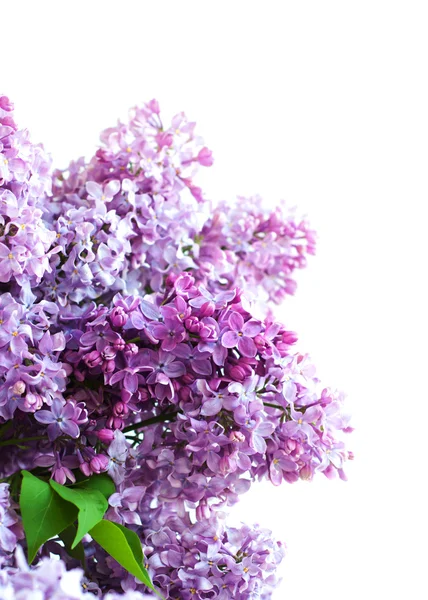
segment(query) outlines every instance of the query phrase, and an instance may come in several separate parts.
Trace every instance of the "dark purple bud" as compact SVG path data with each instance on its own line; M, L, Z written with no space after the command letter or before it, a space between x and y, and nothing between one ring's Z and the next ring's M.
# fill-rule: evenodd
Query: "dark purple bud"
M240 382L244 381L246 378L246 372L244 368L238 365L236 365L231 367L226 371L231 379L235 381Z
M90 461L90 465L94 473L100 473L107 470L109 464L109 460L107 456L100 454L96 456Z
M134 355L138 353L139 349L137 345L133 343L127 343L125 346L124 351L127 356L132 355Z
M113 309L110 315L110 321L113 327L120 328L124 326L128 319L128 316L125 311L122 307L118 306Z
M97 366L102 363L102 357L100 353L96 350L93 351L84 356L84 361L89 368L93 368Z
M178 395L181 401L187 402L189 400L190 396L190 388L186 386L182 387L178 390Z
M119 429L123 429L124 425L124 420L119 417L113 417L113 416L108 418L106 423L107 427L108 427L114 430Z
M107 361L114 360L116 356L116 350L111 346L107 346L102 352L102 358Z
M104 362L103 361L102 368L101 366L103 372L106 373L111 373L115 371L116 367L115 361L113 360L109 360Z
M124 350L126 346L126 342L121 338L118 338L120 339L114 341L112 345L113 348L118 352L118 351L122 351Z
M201 319L205 317L210 317L214 314L215 310L215 305L212 301L208 301L201 306L199 315Z
M122 402L118 402L114 405L113 409L113 413L116 417L120 417L125 416L129 413L129 409L127 405Z
M82 462L79 466L79 467L81 471L85 476L90 477L93 473L90 464L85 462Z
M285 331L282 335L282 342L288 345L292 345L296 343L298 339L298 337L296 333L291 331Z
M182 380L186 385L190 385L195 381L195 377L194 375L190 373L186 373L186 374L182 376Z
M188 330L189 331L193 333L198 333L200 328L199 318L192 316L185 320L185 326Z
M110 443L114 438L114 431L110 429L104 428L96 432L95 432L99 440L104 443Z

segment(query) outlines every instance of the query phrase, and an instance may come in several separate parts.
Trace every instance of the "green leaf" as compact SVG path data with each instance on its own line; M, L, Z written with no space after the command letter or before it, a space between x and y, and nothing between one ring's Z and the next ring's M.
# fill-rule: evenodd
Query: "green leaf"
M50 484L57 494L67 501L76 506L78 510L78 526L76 536L71 546L73 550L91 528L101 521L108 507L108 502L102 493L95 489L80 487L76 487L72 488L63 486L50 479Z
M117 561L122 566L129 572L162 597L154 587L147 571L143 565L143 554L140 541L136 533L116 523L106 520L102 520L93 528L89 532L93 539Z
M78 543L75 548L72 548L72 543L76 536L77 528L73 525L71 525L68 527L59 534L59 536L64 543L67 553L72 557L80 561L84 566L85 562L85 557L84 548L82 542Z
M73 487L73 489L82 487L86 489L94 489L100 491L104 496L107 500L116 490L115 484L109 476L105 474L96 474L80 482Z
M60 533L75 521L77 514L76 508L64 500L54 492L48 483L39 479L27 471L22 470L23 478L19 503L28 547L28 564L32 563L40 546L53 537Z

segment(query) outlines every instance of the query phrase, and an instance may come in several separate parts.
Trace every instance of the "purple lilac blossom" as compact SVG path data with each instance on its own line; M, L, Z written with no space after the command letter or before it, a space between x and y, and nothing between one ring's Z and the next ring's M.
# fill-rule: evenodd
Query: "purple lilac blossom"
M110 499L107 517L134 530L142 541L148 571L167 599L269 599L276 582L275 571L284 554L284 546L272 540L270 533L257 527L228 528L222 510L238 501L256 479L268 479L275 485L313 478L317 474L345 479L346 461L352 458L340 435L351 431L342 394L321 386L309 357L293 349L297 336L265 314L267 308L295 291L294 270L305 266L307 255L315 252L314 232L284 206L266 212L259 197L212 205L194 181L198 166L212 166L212 154L183 113L176 115L168 127L161 121L158 103L154 100L131 112L129 122L102 132L101 146L89 163L80 158L64 172L55 171L52 184L50 161L41 146L32 144L27 131L16 128L11 101L0 94L0 437L1 441L0 484L0 597L72 600L102 596L106 600L141 600L153 596L87 536L83 541L88 566L84 578L78 564L55 539L41 548L34 566L28 567L21 551L23 534L14 485L21 469L33 470L62 484L75 483L78 469L86 478L107 471L117 487Z

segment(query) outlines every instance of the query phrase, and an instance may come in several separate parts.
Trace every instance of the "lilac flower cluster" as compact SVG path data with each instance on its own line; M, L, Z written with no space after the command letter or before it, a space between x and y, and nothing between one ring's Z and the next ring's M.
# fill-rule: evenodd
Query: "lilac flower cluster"
M64 306L91 298L106 297L107 290L133 294L164 291L167 277L184 271L191 272L198 281L215 293L242 285L249 294L264 290L267 299L278 303L286 293L294 293L293 270L305 266L306 254L314 252L314 234L305 222L296 220L292 212L278 209L271 213L262 210L260 200L239 198L235 206L224 203L214 210L192 181L198 167L212 165L212 153L194 133L195 123L188 122L183 113L176 115L167 129L161 121L157 102L153 101L133 110L128 124L119 123L117 128L107 129L101 136L102 146L87 165L82 159L71 164L67 171L54 173L54 201L50 205L52 227L56 232L56 249L51 261L51 273L45 279L42 297L48 297Z
M221 600L233 598L240 600L269 596L277 583L276 570L285 553L283 545L272 540L270 531L261 529L257 525L253 528L244 525L238 528L228 527L218 512L214 518L208 519L201 518L193 524L187 512L182 518L168 507L162 509L145 530L144 535L145 552L148 568L156 584L166 593L167 598L185 600L194 600L202 598L215 598ZM115 566L112 570L111 576L122 580L123 588L139 591L135 581L126 575L121 567Z
M17 546L18 540L23 538L22 529L19 518L15 510L17 506L10 498L9 484L5 483L0 483L0 568L7 563Z
M46 225L43 216L46 209L40 200L51 193L50 162L42 147L31 143L27 131L18 129L13 118L13 106L6 96L0 96L0 283L16 281L27 290L39 283L45 272L51 270L50 262L51 256L59 250L52 246L56 234Z
M83 575L83 571L78 568L67 570L64 562L55 558L42 558L36 568L30 568L25 559L22 549L18 546L15 558L16 566L9 566L0 570L0 597L4 600L89 600L99 598L97 594L92 592ZM135 591L123 594L108 593L104 596L104 600L149 600L152 596Z
M272 212L264 208L261 197L255 196L250 198L238 197L235 203L223 202L216 207L211 218L204 226L200 236L199 264L202 271L207 272L210 290L232 289L237 286L245 290L247 296L251 295L258 299L259 306L266 305L269 301L279 304L287 294L295 294L296 283L292 276L294 269L306 267L306 255L315 253L315 233L309 227L305 220L299 221L295 218L293 211L289 211L284 204L280 205Z
M258 198L242 199L232 206L224 203L213 209L193 180L198 166L211 166L212 155L194 131L195 125L180 112L165 129L156 100L132 111L129 123L102 132L102 146L88 164L81 158L65 172L55 172L51 190L50 164L41 147L31 144L27 133L16 129L9 100L0 95L0 479L0 597L10 598L92 598L142 600L150 592L88 536L83 539L86 566L84 579L77 560L68 555L58 538L43 544L36 567L28 567L22 555L22 530L17 503L22 468L65 486L78 478L108 472L117 489L109 498L107 518L136 532L142 542L149 574L167 599L268 599L276 584L276 568L284 556L284 547L259 527L229 528L222 510L235 503L256 479L268 479L274 484L313 478L316 473L344 478L344 462L353 455L346 450L340 434L351 430L341 394L322 387L308 356L295 351L296 335L270 317L256 318L248 300L257 293L265 307L294 292L293 270L305 266L306 255L314 252L314 235L307 224L281 208L266 213Z

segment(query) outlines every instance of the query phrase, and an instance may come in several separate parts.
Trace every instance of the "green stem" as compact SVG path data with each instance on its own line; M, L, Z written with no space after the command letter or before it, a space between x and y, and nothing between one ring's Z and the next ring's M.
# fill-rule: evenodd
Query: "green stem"
M135 343L140 342L143 340L138 336L131 339L132 340L127 340L126 342L127 344L131 343Z
M46 440L49 439L45 436L34 436L32 437L28 437L24 438L14 439L7 440L0 442L0 446L19 445L26 442L42 440Z
M134 431L147 426L158 423L172 420L178 414L177 410L176 412L164 413L146 420L138 422L128 426L123 429L123 433L126 433L130 431Z

